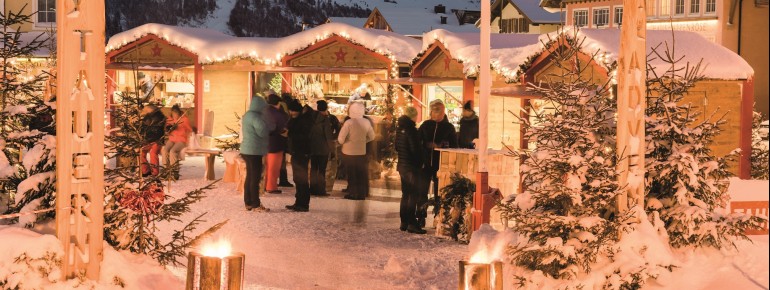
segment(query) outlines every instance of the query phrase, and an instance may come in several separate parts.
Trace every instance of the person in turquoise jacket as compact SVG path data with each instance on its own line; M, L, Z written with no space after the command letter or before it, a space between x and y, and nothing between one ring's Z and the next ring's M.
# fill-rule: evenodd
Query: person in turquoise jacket
M262 205L259 196L259 190L263 168L263 156L267 154L268 148L269 132L273 130L275 125L270 121L267 115L267 102L261 97L257 96L252 98L249 110L243 116L241 120L242 121L240 153L246 164L246 176L244 186L244 199L246 210L263 212L270 211Z

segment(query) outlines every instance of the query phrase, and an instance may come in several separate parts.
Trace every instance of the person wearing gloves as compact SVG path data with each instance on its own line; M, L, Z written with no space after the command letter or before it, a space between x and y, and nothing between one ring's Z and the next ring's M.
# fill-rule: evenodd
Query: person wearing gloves
M404 111L404 113L397 121L396 143L395 144L398 157L397 169L399 173L401 180L402 199L400 205L400 215L401 221L400 230L418 234L424 234L427 232L420 227L416 218L417 212L418 194L417 181L421 173L422 165L422 144L416 126L416 120L418 113L414 107L408 107Z
M264 98L258 96L252 98L249 110L242 116L242 140L240 148L240 153L246 164L246 176L244 184L244 201L247 211L266 212L270 210L262 205L259 196L260 186L263 168L263 157L268 153L269 133L274 130L275 125L269 120L267 109L267 104Z
M478 138L479 134L479 119L475 111L473 110L471 101L467 101L463 107L462 117L460 121L460 126L458 138L458 145L460 148L473 149L475 148L474 140Z
M338 137L338 142L342 145L343 161L347 170L348 184L348 193L344 198L354 200L363 200L368 196L369 188L369 179L367 167L367 158L366 153L367 143L374 140L375 134L372 125L369 120L364 118L365 109L363 103L359 102L352 102L348 109L348 114L350 118L343 124Z

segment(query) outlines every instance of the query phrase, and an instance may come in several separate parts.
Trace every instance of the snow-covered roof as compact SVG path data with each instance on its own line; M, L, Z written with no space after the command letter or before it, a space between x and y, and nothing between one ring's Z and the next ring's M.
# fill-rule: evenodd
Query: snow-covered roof
M332 23L343 23L356 27L363 27L366 22L368 18L348 17L329 17L328 21Z
M472 23L460 24L452 9L477 11L481 9L478 1L464 0L441 0L397 1L389 2L368 0L371 4L379 10L390 25L393 31L400 34L414 36L421 36L425 33L437 29L442 29L455 32L477 32L480 30ZM434 13L434 7L440 4L446 6L446 13L442 14L438 14ZM441 24L440 20L441 16L447 17L447 24Z
M204 64L226 61L235 58L251 58L265 64L276 64L285 56L296 52L333 35L339 35L371 50L393 58L400 62L410 62L417 54L420 47L420 41L396 33L380 30L361 28L342 23L329 23L282 38L251 38L230 36L214 30L199 28L182 27L157 24L146 24L117 34L110 38L106 47L106 52L114 51L130 43L150 34L157 36L173 44L198 55L200 62Z
M358 27L354 27L343 23L327 23L277 40L275 49L284 55L288 55L303 49L312 44L318 41L326 39L333 35L341 36L368 49L391 57L399 62L410 62L419 53L421 41L393 32L375 29L366 29Z
M562 13L556 12L556 13L547 11L539 5L539 1L529 0L510 0L511 3L517 7L520 11L522 13L534 23L537 24L557 24L562 23Z
M520 64L524 63L528 57L537 52L542 50L542 45L539 41L539 35L535 34L492 34L490 39L492 51L490 56L493 69L502 75L510 79L514 78ZM480 33L455 33L440 29L429 32L423 37L423 51L426 51L435 41L439 41L446 49L450 51L452 58L462 63L464 68L464 73L470 77L478 73L480 48Z
M705 78L727 80L747 79L753 76L754 71L748 63L737 54L718 44L712 42L693 32L675 31L673 37L676 41L675 46L677 55L682 56L682 65L686 62L694 64L702 59L702 73ZM557 32L541 35L527 34L492 34L491 39L492 50L491 55L491 63L494 70L511 81L516 81L520 72L520 65L526 62L528 58L539 54L544 51L543 43L547 43L549 38L556 38ZM423 52L436 40L442 43L450 52L453 58L461 62L464 67L464 73L470 77L478 73L480 40L478 33L455 33L444 30L436 30L427 33L423 39ZM597 51L603 54L609 64L616 62L619 54L620 29L580 29L577 38L585 38L582 49L586 53L593 53ZM648 54L652 52L652 48L661 45L658 50L662 53L666 43L672 44L672 31L654 30L647 30L647 36ZM668 68L665 62L659 59L653 59L649 61L655 68L658 73L664 73ZM566 35L572 35L572 29L568 29L562 32Z
M659 30L647 30L647 54L651 53L653 48L659 45L658 52L665 53L665 43L674 48L677 56L682 57L681 64L688 62L694 64L702 60L702 74L709 79L735 80L740 79L748 79L754 75L754 70L743 58L734 52L716 43L712 42L695 32L677 31ZM582 48L587 52L594 52L598 50L607 53L606 57L612 62L617 61L620 49L620 29L579 29L578 37L586 37ZM668 69L665 62L659 59L655 59L648 62L656 68L656 72L663 73Z

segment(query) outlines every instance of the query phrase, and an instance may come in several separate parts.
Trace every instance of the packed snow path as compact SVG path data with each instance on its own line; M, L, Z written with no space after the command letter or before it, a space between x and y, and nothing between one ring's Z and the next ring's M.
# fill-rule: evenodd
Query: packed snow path
M331 197L311 197L310 212L296 213L288 211L283 207L294 202L294 188L282 188L283 194L269 194L261 197L264 205L272 210L267 213L245 211L242 194L237 193L234 183L218 183L215 189L208 192L206 198L193 206L185 221L206 211L206 226L226 219L230 222L216 235L231 240L234 251L242 252L246 255L245 276L246 289L452 289L456 287L458 262L466 256L467 247L451 240L433 236L431 228L428 235L409 234L399 230L399 204L397 199L380 198L364 201L353 201L342 199L342 193L336 190ZM202 158L189 158L183 162L181 180L171 184L171 195L175 196L204 185ZM223 177L224 165L219 158L216 164L216 177ZM183 280L186 269L182 267L171 267L172 271ZM158 225L162 230L170 235L172 227L168 225Z

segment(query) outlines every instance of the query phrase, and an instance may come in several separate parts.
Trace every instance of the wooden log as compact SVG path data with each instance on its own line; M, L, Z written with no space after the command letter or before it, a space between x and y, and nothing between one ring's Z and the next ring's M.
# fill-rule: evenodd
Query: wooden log
M235 290L243 289L243 271L245 263L245 255L241 253L234 253L226 257L208 257L195 252L190 252L188 256L187 275L186 290L218 290L222 289Z

